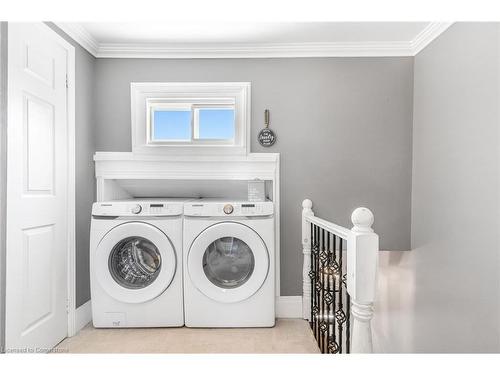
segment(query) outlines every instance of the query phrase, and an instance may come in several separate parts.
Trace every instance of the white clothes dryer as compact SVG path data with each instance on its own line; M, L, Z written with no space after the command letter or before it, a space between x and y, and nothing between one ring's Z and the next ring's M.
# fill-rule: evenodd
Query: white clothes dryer
M201 199L184 203L184 246L183 251L185 318L185 325L191 327L269 327L275 325L275 250L274 209L273 202L258 202L226 201L215 199Z
M184 325L182 282L182 221L183 205L186 199L150 199L101 202L94 203L92 210L90 250L91 299L93 322L94 327L156 327L179 326Z

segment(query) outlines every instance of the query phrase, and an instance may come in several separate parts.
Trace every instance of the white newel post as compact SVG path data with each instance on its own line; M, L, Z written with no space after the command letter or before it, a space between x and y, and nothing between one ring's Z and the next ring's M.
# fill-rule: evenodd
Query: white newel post
M372 339L371 320L373 316L373 304L375 297L378 262L379 240L378 235L374 233L371 227L374 221L374 217L371 211L367 208L361 207L353 211L351 218L353 224L347 246L347 288L352 301L351 310L353 319L352 324L352 330L351 353L369 353L373 352Z
M311 236L310 225L306 220L306 216L314 216L312 209L312 201L306 198L302 203L302 236L303 258L303 287L302 310L303 319L310 320L311 312L311 280L309 274L311 267Z

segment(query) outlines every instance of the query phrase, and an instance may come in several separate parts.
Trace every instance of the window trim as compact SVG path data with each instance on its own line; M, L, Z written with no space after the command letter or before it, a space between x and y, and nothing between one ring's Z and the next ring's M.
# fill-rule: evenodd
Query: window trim
M132 82L131 87L131 98L132 152L137 153L172 154L181 155L246 155L250 150L250 82L153 82L144 83ZM190 141L180 140L156 141L152 139L152 114L153 108L192 108L191 126L192 130ZM195 139L196 109L211 107L234 107L235 119L234 139L230 140L202 139Z

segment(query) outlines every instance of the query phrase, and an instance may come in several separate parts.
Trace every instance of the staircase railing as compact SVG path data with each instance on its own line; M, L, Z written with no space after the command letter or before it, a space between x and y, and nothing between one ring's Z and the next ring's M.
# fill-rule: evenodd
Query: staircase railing
M304 261L303 266L303 318L309 320L312 329L321 351L325 353L369 353L373 352L372 339L371 320L373 316L373 304L375 296L378 261L379 239L371 227L375 218L369 209L362 207L355 209L350 217L354 227L349 229L316 217L312 209L312 201L306 198L302 204L302 240Z

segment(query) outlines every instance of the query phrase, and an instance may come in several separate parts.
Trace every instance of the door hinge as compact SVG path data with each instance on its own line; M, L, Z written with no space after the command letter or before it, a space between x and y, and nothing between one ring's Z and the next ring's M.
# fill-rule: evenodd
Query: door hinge
M68 85L68 76L66 73L65 85L66 83L66 88L70 87Z

